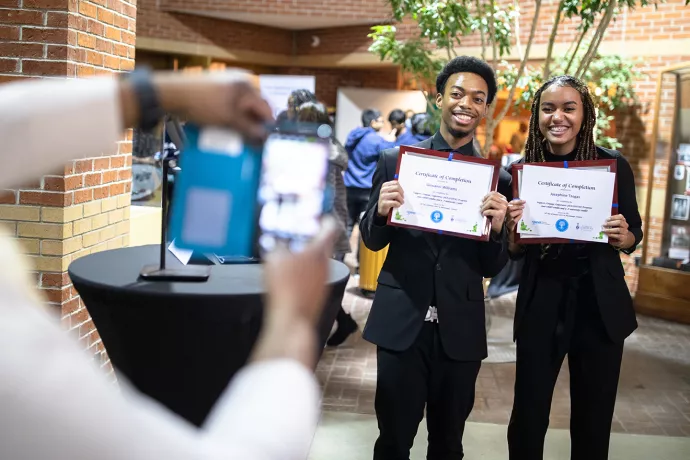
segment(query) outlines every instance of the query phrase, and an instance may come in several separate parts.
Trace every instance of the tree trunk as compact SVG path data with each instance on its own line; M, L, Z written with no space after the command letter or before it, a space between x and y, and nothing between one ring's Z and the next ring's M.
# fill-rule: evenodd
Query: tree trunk
M483 145L481 151L484 157L487 158L490 151L491 146L493 142L493 138L495 130L497 124L492 116L494 115L497 103L497 99L495 99L489 106L487 110L485 129L485 140Z
M613 16L613 14L617 4L617 0L610 0L605 13L600 22L588 50L579 65L575 73L576 78L581 79L597 52L605 31L609 24Z
M497 102L495 98L494 100L487 110L486 121L486 134L484 144L482 147L482 153L487 158L493 141L493 135L496 124L493 117ZM489 34L492 45L492 58L494 71L496 71L498 66L498 53L497 44L495 38L495 25L494 20L495 4L495 0L491 0L490 5L490 16L488 20L489 26Z
M514 19L515 25L514 27L515 33L514 32L515 37L516 47L519 59L522 60L523 54L521 42L520 37L520 26L519 22L520 16L516 15ZM519 8L519 4L518 0L514 0L514 7Z
M566 68L564 72L565 75L569 75L569 72L574 61L576 57L582 42L585 36L588 31L588 29L584 28L583 29L580 35L574 50L570 58Z
M417 82L418 89L422 94L424 97L426 101L428 110L432 111L437 109L431 102L425 93L421 83Z
M494 120L495 125L496 124L500 123L512 105L516 90L520 79L524 72L528 60L531 47L536 31L542 0L535 0L535 11L533 20L527 45L526 44L525 54L522 60L514 82L510 90L508 97L504 106L498 115Z
M479 29L481 41L481 54L482 60L486 61L486 39L483 27L482 28L481 23ZM482 17L480 0L476 0L476 2L477 14L480 19L480 23Z
M492 44L492 58L494 71L496 71L498 64L498 53L497 44L495 38L495 25L494 20L495 4L495 0L491 0L490 5L490 17L488 21L489 25L489 38Z
M544 68L543 79L545 81L549 79L551 71L551 60L555 41L558 31L558 27L561 19L562 13L564 6L565 0L561 0L558 6L558 9L556 13L556 16L549 40L545 62Z

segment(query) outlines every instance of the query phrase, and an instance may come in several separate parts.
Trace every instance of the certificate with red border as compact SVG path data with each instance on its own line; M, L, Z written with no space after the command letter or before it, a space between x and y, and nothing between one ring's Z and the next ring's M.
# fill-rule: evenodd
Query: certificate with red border
M569 162L551 162L529 163L530 166L534 166L560 168L585 169L599 170L616 173L617 171L617 164L615 159L607 160L573 161ZM515 242L521 244L542 244L573 243L582 243L586 241L558 238L543 238L536 235L519 234L517 227L515 230ZM513 179L512 184L514 200L520 198L521 182L524 163L512 165L512 175ZM617 176L616 177L611 208L611 215L618 214Z
M480 214L483 196L497 189L500 166L498 161L464 155L454 152L443 152L407 146L402 146L399 153L395 176L404 191L404 205L392 210L388 217L388 224L401 227L483 241L488 241L490 236L490 220Z

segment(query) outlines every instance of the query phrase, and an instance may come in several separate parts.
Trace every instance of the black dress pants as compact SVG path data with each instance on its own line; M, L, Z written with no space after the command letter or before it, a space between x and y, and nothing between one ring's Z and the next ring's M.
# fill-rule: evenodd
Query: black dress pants
M447 356L442 347L437 323L426 322L412 347L399 353L378 347L377 382L375 406L380 434L374 448L374 460L409 460L411 448L426 407L428 435L427 460L458 460L464 458L462 440L465 423L473 407L475 395L475 383L481 365L480 361L454 361Z
M513 409L508 429L509 460L539 460L543 458L544 441L548 426L553 392L562 363L567 353L570 377L571 411L570 427L571 441L571 460L606 460L608 456L610 432L615 403L624 343L614 343L608 338L600 314L591 280L587 274L576 290L569 294L562 280L540 277L537 282L536 290L518 330L515 393ZM564 292L574 298L572 320L564 322L559 317L559 300ZM563 338L565 343L557 344Z

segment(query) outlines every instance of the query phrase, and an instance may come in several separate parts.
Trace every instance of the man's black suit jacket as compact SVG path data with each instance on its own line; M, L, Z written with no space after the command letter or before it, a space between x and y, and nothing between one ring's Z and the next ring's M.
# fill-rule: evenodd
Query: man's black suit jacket
M592 243L587 244L590 270L594 284L595 293L601 316L609 338L616 343L621 342L637 328L636 317L629 289L625 281L625 273L621 260L619 251L609 244ZM629 231L635 235L635 244L630 248L621 252L632 254L643 237L642 222L637 205L634 176L630 165L618 151L597 147L598 159L615 159L617 164L617 183L619 211L626 219L629 225ZM526 253L522 255L525 259L517 300L514 322L514 335L516 339L519 335L521 326L537 285L539 262L541 253L540 245L528 245ZM505 194L509 201L512 197L512 190ZM523 158L513 164L519 164L525 162ZM554 299L554 309L557 305L558 300ZM512 172L512 164L506 169Z
M360 230L365 245L372 251L378 251L389 245L388 253L378 279L378 286L363 336L367 340L383 348L394 351L403 351L410 347L421 330L435 291L441 339L444 350L451 359L465 361L479 361L487 356L483 278L495 276L508 261L507 241L505 227L501 235L494 235L489 243L386 225L386 219L377 215L377 204L382 183L394 180L399 148L382 151L373 179L373 188L365 215L360 224ZM415 146L442 151L452 150L438 132L435 136ZM510 177L502 170L499 192L509 187ZM458 153L481 156L469 145L458 149Z

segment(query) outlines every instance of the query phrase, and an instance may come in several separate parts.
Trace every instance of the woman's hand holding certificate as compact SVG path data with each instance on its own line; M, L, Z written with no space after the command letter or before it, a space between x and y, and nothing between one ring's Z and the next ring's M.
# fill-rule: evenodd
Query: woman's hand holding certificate
M635 235L629 231L629 225L625 217L621 213L610 217L605 224L603 232L609 237L609 243L613 246L620 249L627 249L635 244Z

